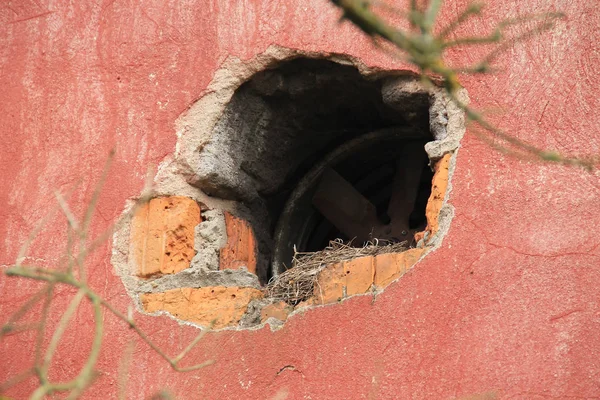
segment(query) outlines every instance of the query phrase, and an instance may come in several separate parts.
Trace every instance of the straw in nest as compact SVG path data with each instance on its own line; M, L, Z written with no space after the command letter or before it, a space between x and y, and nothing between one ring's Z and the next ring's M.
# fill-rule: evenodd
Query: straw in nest
M319 273L329 264L342 262L365 256L374 256L380 254L405 251L408 247L406 242L389 244L379 241L370 242L361 248L352 247L350 243L344 243L340 238L330 242L328 247L321 251L315 252L295 252L292 262L292 267L284 272L272 278L269 282L265 290L267 296L277 301L283 301L289 304L294 305L306 300L313 296L315 286Z

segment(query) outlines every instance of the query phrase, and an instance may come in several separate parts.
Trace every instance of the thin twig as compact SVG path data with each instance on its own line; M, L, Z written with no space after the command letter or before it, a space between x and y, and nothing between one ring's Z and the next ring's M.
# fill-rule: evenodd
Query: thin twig
M127 390L127 386L129 375L130 368L132 361L133 357L133 353L135 349L135 342L132 340L130 340L127 345L120 360L118 370L118 382L117 380L118 398L120 400L126 400Z
M149 173L142 197L125 214L88 244L91 222L102 188L107 176L113 152L111 152L82 220L78 221L70 209L65 197L56 191L57 209L60 209L68 222L68 228L65 256L59 260L59 266L64 264L64 257L67 257L66 268L49 269L23 264L30 245L37 234L44 227L43 223L36 227L20 250L16 264L4 271L6 275L45 282L47 283L20 307L11 317L0 333L0 339L8 333L32 329L37 329L35 349L35 362L32 368L2 384L2 389L13 385L32 375L37 375L40 382L30 399L41 399L58 392L68 392L66 399L76 399L89 387L97 375L94 369L101 351L104 326L103 307L128 325L154 351L169 363L173 369L180 372L195 371L215 362L211 360L188 367L180 367L179 363L200 341L207 332L203 330L176 358L170 358L136 325L131 317L126 317L90 288L86 282L85 260L90 253L113 234L115 229L119 227L130 218L140 205L148 201L151 196L150 186L151 178ZM47 377L54 355L77 308L84 298L90 301L95 319L94 337L90 353L79 373L75 378L65 382L51 382ZM79 289L56 326L43 357L42 346L48 316L56 285L64 285ZM44 298L40 323L14 325L42 298ZM74 262L80 268L76 278L73 270ZM48 221L54 213L49 213L43 220ZM74 255L73 247L78 247L78 251Z
M40 220L38 222L34 228L29 234L25 241L19 250L19 252L16 258L16 265L20 265L24 261L26 254L28 251L35 238L39 233L43 229L58 210L61 207L57 204L51 208L49 212ZM79 179L67 192L67 198L71 195L79 185L82 182Z
M100 305L100 299L96 296L92 296L90 292L86 294L92 303L95 321L95 333L90 353L87 360L80 373L75 379L75 385L74 389L66 399L71 400L78 398L85 389L91 384L95 377L94 369L101 350L103 337L104 327L103 317Z
M470 3L467 7L455 20L449 23L446 27L442 29L439 35L441 38L445 38L451 33L459 26L471 16L480 14L480 13L483 8L483 3Z
M0 384L0 394L5 392L12 387L29 378L35 375L35 368L31 368L24 371L13 376L6 381Z
M181 372L196 370L212 364L215 362L210 360L200 364L185 368L178 368L178 359L172 359L157 346L148 337L137 325L133 320L127 317L116 309L106 301L101 299L101 304L111 312L115 316L128 324L132 330L134 330L138 336L160 356L169 363L174 370ZM199 341L199 339L207 332L202 331L184 351L186 355Z
M408 61L419 68L423 82L431 82L430 75L440 76L447 94L465 113L467 118L478 124L488 134L475 133L486 142L504 153L518 156L524 159L533 159L583 167L591 171L598 164L599 158L568 157L554 151L545 150L510 135L493 126L478 113L457 99L456 94L462 87L458 78L458 73L490 73L489 65L495 58L518 42L522 42L553 27L557 19L565 17L563 13L552 12L518 17L501 21L490 36L459 38L447 41L446 37L458 26L467 20L469 16L479 14L483 6L476 3L470 5L443 29L437 36L432 32L443 0L430 0L424 11L420 11L415 0L410 3L409 19L413 28L419 28L419 32L413 34L407 33L388 24L371 10L368 2L361 0L330 0L344 11L343 17L351 21L366 34L374 39L378 37L392 44L399 50L408 54ZM474 67L454 68L447 66L443 58L444 50L450 47L488 43L500 43ZM534 26L510 38L505 38L504 32L507 28L533 21ZM495 142L494 137L503 140L516 149Z
M54 292L55 285L53 283L49 283L45 285L46 291L46 295L42 309L42 313L40 321L40 327L36 336L34 366L37 372L39 372L42 360L42 347L48 315Z
M60 320L56 328L46 351L41 368L40 369L39 374L46 380L52 359L60 341L74 313L85 296L85 292L83 290L79 290L70 303Z
M5 335L9 334L13 329L13 325L21 319L35 304L41 300L46 293L46 288L44 287L29 298L9 319L2 327L0 331L0 340Z

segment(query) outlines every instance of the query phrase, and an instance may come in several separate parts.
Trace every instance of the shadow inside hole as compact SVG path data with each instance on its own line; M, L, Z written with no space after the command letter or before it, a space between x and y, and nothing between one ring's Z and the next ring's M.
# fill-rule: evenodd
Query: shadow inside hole
M391 140L368 141L328 163L330 167L375 207L378 221L384 226L392 220L387 208L391 198L396 163L403 148L408 142L418 142L421 147L432 138L429 129L430 95L424 90L405 91L397 90L397 82L417 82L415 77L406 73L389 72L366 77L355 67L322 59L297 58L281 62L257 73L237 89L213 130L210 141L201 150L201 156L192 183L210 195L238 202L237 213L252 225L257 241L257 273L262 283L290 263L294 247L299 251L316 251L324 248L331 239L350 240L350 235L327 218L314 206L312 199L320 174L314 172L315 166L323 164L325 159L352 141L365 137L374 132L392 130ZM419 167L422 173L415 192L414 207L402 211L409 217L409 229L417 229L425 223L425 207L430 189L431 170L426 166L426 159ZM310 174L314 175L306 188L306 199L294 202L293 196Z
M334 239L340 239L346 242L351 241L355 247L362 247L368 242L389 243L406 242L412 246L414 233L425 228L426 222L425 212L428 199L431 193L432 172L428 165L428 160L423 147L428 140L423 138L423 132L409 128L400 128L373 132L345 144L326 158L321 164L316 166L298 183L294 192L290 195L279 220L275 233L276 246L273 255L273 266L282 270L290 265L294 252L310 252L322 250ZM396 183L400 165L413 170L413 179L405 185ZM407 165L402 158L403 151L410 145L411 150L422 153L416 159L416 165ZM393 202L394 190L409 193L410 198L403 202ZM341 184L323 177L331 168L343 183ZM315 204L315 197L325 197L326 206ZM362 217L370 208L373 215L369 218ZM347 224L346 220L356 221Z

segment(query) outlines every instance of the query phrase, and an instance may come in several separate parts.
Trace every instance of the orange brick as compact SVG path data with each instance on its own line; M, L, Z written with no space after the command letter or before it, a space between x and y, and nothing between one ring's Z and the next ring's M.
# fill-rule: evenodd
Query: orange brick
M200 208L194 200L186 197L176 196L154 198L139 208L132 219L130 242L130 258L137 275L141 277L148 277L159 274L172 274L189 267L191 261L195 254L194 246L195 228L200 222Z
M305 307L317 305L316 300L314 296L313 296L297 304L294 308L296 310Z
M429 232L430 236L435 234L439 228L438 223L439 212L440 212L447 190L449 178L449 165L452 154L449 153L444 155L441 159L437 161L434 167L434 175L432 181L432 190L426 208L427 227L425 231L415 234L415 240L418 241L424 237L425 232Z
M365 293L369 291L373 283L374 275L374 257L368 256L329 265L320 272L315 285L314 292L317 304L327 304L335 302L352 295Z
M375 273L374 280L374 284L380 287L384 287L401 276L418 261L425 251L425 248L415 248L399 253L390 253L377 255L374 260Z
M238 269L245 266L249 272L256 273L256 243L253 231L248 222L234 216L229 213L225 212L225 218L227 237L227 243L225 247L220 250L220 269Z
M270 304L262 308L261 313L261 322L265 322L267 319L272 317L282 321L286 320L291 311L293 311L293 307L282 301L276 303Z
M182 288L170 290L162 293L146 293L141 295L141 299L144 310L150 312L165 311L180 319L196 323L206 327L211 326L215 329L237 325L247 309L249 302L255 299L262 298L263 294L260 290L252 288L214 286L216 287L190 288Z
M343 262L346 281L346 295L348 296L365 293L369 291L373 283L374 275L374 257L370 256L367 256Z

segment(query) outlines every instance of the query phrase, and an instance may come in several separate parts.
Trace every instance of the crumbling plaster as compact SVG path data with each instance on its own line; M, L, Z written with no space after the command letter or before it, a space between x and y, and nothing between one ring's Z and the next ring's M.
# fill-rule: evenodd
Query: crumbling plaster
M120 387L130 399L145 399L166 388L177 398L320 398L416 398L459 399L489 396L500 398L597 398L600 351L599 301L598 174L570 168L524 162L499 153L467 133L457 156L450 201L456 212L443 244L375 299L358 295L336 306L318 307L289 319L283 328L273 332L269 328L208 333L183 361L188 365L214 359L212 366L186 375L172 371L165 361L139 340L126 324L106 315L105 340L97 368L101 373L88 391L116 398ZM246 62L275 43L286 47L349 54L381 69L412 68L372 45L372 41L346 22L339 24L339 11L326 1L281 2L265 1L109 2L56 0L51 3L25 1L0 9L2 140L0 208L0 269L12 264L27 236L56 205L54 191L67 192L77 181L83 181L68 202L76 213L82 211L91 196L109 151L116 147L117 153L90 229L96 237L122 213L125 200L139 195L148 165L156 165L175 149L174 120L204 92L225 59L234 56ZM532 12L561 11L567 16L556 28L509 47L499 56L495 73L460 77L476 109L484 112L496 126L521 139L570 154L600 153L599 72L600 13L590 0L488 1L483 15L465 22L458 31L459 37L488 35L501 20ZM77 312L65 335L50 373L62 381L76 376L80 361L89 356L91 315L83 309ZM89 285L119 310L126 313L132 302L111 264L109 242L89 256ZM171 319L145 315L133 308L132 314L142 330L169 355L177 355L198 335L198 329ZM57 215L39 235L25 261L53 269L62 256L66 221ZM0 382L32 367L33 355L26 336L12 335L0 341ZM1 276L0 314L6 319L39 289L39 283ZM449 49L445 54L450 65L465 66L485 57L487 46ZM440 11L440 20L456 19L466 2L447 0ZM56 325L72 297L57 294L48 322ZM5 394L16 399L30 396L35 380L27 380ZM125 388L121 387L120 368L129 370ZM133 361L128 365L122 355L133 348Z
M282 62L299 58L330 60L340 64L356 67L363 76L368 77L391 73L367 67L360 61L344 55L304 52L271 45L266 52L245 63L235 58L228 59L218 71L202 97L191 106L177 121L178 140L175 153L162 162L153 180L152 196L186 196L198 202L202 208L202 221L196 228L195 255L189 268L175 274L169 274L149 280L135 276L135 268L128 254L131 240L130 225L127 219L114 237L112 263L123 280L128 292L140 310L158 311L155 304L150 310L140 304L140 295L153 293L158 294L181 288L224 287L261 288L260 278L244 269L231 269L219 270L219 250L225 246L227 239L223 211L249 217L252 213L243 201L250 198L242 196L236 200L224 200L216 196L208 195L198 188L203 162L203 150L220 132L214 129L237 89L259 71L272 68ZM400 113L410 113L410 99L414 94L427 93L429 98L429 128L434 138L425 148L433 164L447 154L451 156L447 181L451 180L461 139L465 131L464 113L445 96L442 89L434 87L424 88L411 73L387 78L382 88L382 97L385 103L392 105ZM431 236L426 232L417 245L432 250L439 247L455 212L449 201L450 183L443 195L440 209L432 218L438 219L439 228ZM268 299L254 300L239 327L257 326L260 322L260 310L272 302ZM239 182L241 192L251 192L256 190L232 175L231 182ZM458 95L464 102L469 101L465 90L461 90ZM272 328L279 328L282 322L270 318ZM240 174L239 167L232 164L230 174ZM136 202L133 198L124 213L127 217L130 209ZM227 166L228 149L222 149ZM265 282L264 273L261 281Z

